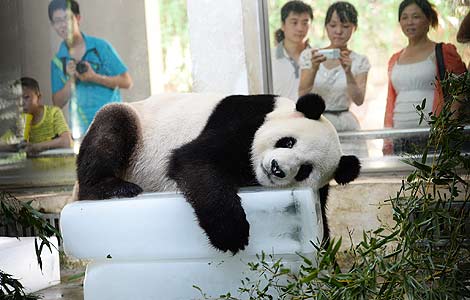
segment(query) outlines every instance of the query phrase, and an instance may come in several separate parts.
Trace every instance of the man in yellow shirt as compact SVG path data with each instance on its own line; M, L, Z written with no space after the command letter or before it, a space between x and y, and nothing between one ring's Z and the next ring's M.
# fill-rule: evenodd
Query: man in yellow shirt
M32 115L31 127L29 135L29 140L24 145L25 150L29 155L50 149L61 148L70 148L72 144L71 133L66 123L65 119L61 110L55 106L43 105L41 102L41 94L38 83L35 79L27 77L22 77L17 84L21 84L22 92L23 112L28 113Z

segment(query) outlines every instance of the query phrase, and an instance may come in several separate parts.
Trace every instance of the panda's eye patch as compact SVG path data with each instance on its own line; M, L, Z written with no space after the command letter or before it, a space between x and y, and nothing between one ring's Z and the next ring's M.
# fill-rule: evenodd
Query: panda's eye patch
M275 147L276 148L291 148L295 145L296 141L296 139L292 137L283 137L276 142Z
M295 178L296 181L302 181L307 178L308 178L313 169L312 165L310 164L304 164L303 166L302 164Z

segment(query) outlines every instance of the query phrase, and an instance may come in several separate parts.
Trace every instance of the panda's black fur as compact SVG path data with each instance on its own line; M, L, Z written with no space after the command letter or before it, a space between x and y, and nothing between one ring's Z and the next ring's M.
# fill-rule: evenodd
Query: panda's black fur
M239 188L243 186L259 185L251 158L254 137L258 130L266 121L266 117L276 109L276 96L270 95L242 96L237 95L224 98L217 103L209 116L205 125L197 136L168 153L165 175L176 183L194 209L200 225L205 231L212 245L221 250L235 253L243 249L248 245L249 225L237 194ZM141 121L138 113L126 104L111 104L103 108L97 115L82 142L77 161L77 174L79 185L79 199L103 199L115 197L132 197L143 191L138 182L131 182L124 180L127 170L136 164L140 158L135 153L139 152L143 144L142 126L146 126ZM359 162L355 156L341 156L333 177L341 184L352 181L358 176L360 167ZM323 100L318 95L308 95L299 99L295 108L306 117L318 121L325 108ZM329 187L327 183L319 189L324 228L324 241L328 243L329 229L325 211ZM308 164L300 166L295 178L298 182L308 177L314 167ZM274 160L271 171L281 178L285 175L282 170L278 170ZM296 142L287 140L287 145L282 145L286 140L275 146L290 147L289 142ZM151 164L152 160L145 163Z

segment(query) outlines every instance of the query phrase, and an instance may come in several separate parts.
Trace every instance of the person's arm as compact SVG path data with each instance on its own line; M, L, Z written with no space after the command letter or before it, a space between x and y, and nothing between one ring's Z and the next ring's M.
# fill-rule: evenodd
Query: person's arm
M25 150L29 155L52 149L63 148L71 148L72 142L71 134L70 131L65 131L57 137L52 140L38 143L27 143L25 149Z
M300 77L299 90L299 97L309 93L312 90L315 78L318 71L319 67L322 62L326 61L326 57L323 55L317 53L317 50L312 50L311 67L311 68L306 69L302 69Z
M62 108L66 105L71 97L72 86L75 80L76 69L76 65L74 61L72 60L67 63L66 70L68 76L66 77L68 78L64 85L62 89L58 90L55 94L54 92L52 96L52 101L54 105L59 107Z
M299 97L309 93L312 89L315 77L318 70L308 69L303 69L301 72L300 78L299 89Z
M0 152L17 152L18 150L18 145L14 144L6 144L0 143Z
M386 102L386 106L384 118L384 128L393 128L393 113L395 105L397 95L391 80L391 73L393 66L399 57L399 53L393 55L390 59L388 65L388 89ZM393 150L393 138L384 138L384 142L382 151L384 155L392 155L394 151Z
M399 51L401 52L396 53L389 59L388 66L388 88L387 95L385 112L384 119L384 128L393 128L393 111L394 111L397 94L395 89L391 80L391 75L393 67L397 61L399 57L399 56L403 50Z
M125 89L129 89L132 87L133 83L132 79L129 73L127 72L124 73L117 76L106 76L97 74L95 81L99 84L112 88L118 87L119 88Z
M445 65L446 72L457 74L461 74L467 71L466 67L459 54L454 44L449 43L445 43L443 46L443 57ZM451 112L452 111L456 112L452 116L452 118L457 118L460 114L462 107L461 102L457 101L453 101L451 108ZM441 99L443 98L442 89L439 81L436 87L437 91L440 95Z
M354 76L352 72L352 60L350 56L351 52L352 51L346 50L341 51L340 63L343 68L345 72L347 84L347 94L351 101L358 106L362 105L364 101L366 89L367 82L368 70L359 74Z
M364 101L366 89L368 72L367 74L367 72L359 74L355 77L350 71L346 73L347 87L347 93L350 99L358 106L362 105Z
M73 78L69 78L62 89L52 95L52 101L54 105L59 107L62 108L66 105L71 97L71 87L73 83Z

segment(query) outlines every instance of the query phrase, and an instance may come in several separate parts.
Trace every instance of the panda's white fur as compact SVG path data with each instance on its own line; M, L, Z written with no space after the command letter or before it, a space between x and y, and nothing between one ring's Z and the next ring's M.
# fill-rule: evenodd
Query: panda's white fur
M305 95L296 102L289 99L270 95L226 96L215 94L161 94L142 101L128 104L109 104L99 111L83 140L77 160L77 175L79 183L78 199L99 199L134 196L142 192L169 191L181 190L195 210L200 225L206 232L211 243L218 249L235 253L248 245L249 225L237 194L238 189L245 185L261 185L273 187L307 186L320 191L321 209L325 209L328 192L328 182L334 178L340 185L354 180L359 174L360 164L356 157L342 155L338 136L332 124L321 115L325 108L324 100L317 95ZM326 242L329 236L327 220L323 210L323 220Z
M308 119L295 110L295 103L288 98L278 98L277 101L282 103L271 113L266 116L265 122L258 130L255 135L252 147L251 158L258 180L262 185L287 187L292 186L308 186L316 190L324 186L332 179L337 166L342 155L339 139L335 129L325 117L321 116L319 120ZM298 182L294 178L302 164L307 162L314 164L312 173L305 180ZM277 140L288 135L298 140L292 149L280 148L272 148ZM280 167L286 174L286 178L278 178L274 176L267 176L266 170L270 170L270 163L274 159L279 163Z
M161 94L152 96L145 100L128 104L136 111L142 126L141 139L131 160L131 164L126 173L125 179L131 182L137 182L146 191L177 191L176 183L168 178L166 173L169 155L171 151L192 140L199 135L215 107L225 96L216 94L188 94Z
M342 153L337 133L329 121L323 116L318 120L309 120L296 110L295 103L290 98L276 97L275 110L266 116L265 122L256 133L252 146L251 157L253 166L258 180L262 185L283 187L296 186L309 186L316 190L328 183L332 178ZM142 125L142 138L139 143L126 174L125 179L131 182L137 182L146 191L172 191L177 190L176 183L166 176L168 157L171 151L196 138L201 132L214 108L225 96L217 94L191 94L164 94L151 97L145 100L128 104L135 109ZM316 162L311 175L302 182L296 182L294 178L302 162ZM287 174L286 178L267 177L263 169L269 170L272 159L276 159ZM283 148L273 149L275 142L283 136L291 136L296 138L298 142L292 150Z

